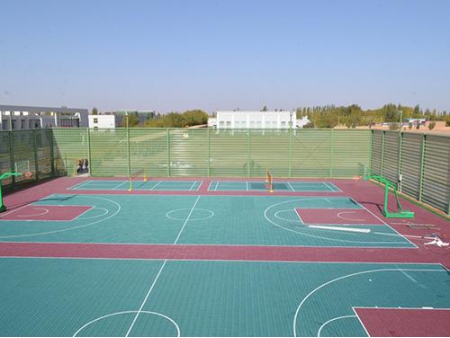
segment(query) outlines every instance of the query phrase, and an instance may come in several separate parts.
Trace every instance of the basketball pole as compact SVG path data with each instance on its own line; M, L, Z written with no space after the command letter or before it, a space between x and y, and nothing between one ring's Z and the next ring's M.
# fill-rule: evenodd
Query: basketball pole
M3 203L2 190L2 186L1 182L2 180L12 176L20 176L24 175L22 173L14 172L6 172L0 175L0 213L6 211L7 209L5 205Z

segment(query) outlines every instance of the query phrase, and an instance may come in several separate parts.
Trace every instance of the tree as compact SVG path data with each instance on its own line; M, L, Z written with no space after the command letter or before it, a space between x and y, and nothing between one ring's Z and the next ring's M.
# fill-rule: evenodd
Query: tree
M98 110L95 106L92 110L92 115L98 115Z
M413 110L412 116L410 117L414 118L418 118L422 117L423 113L422 110L421 110L419 105L416 105Z
M190 110L192 111L188 111L184 112L181 116L183 121L183 126L186 127L207 124L208 118L208 114L205 112L201 110Z
M128 127L134 127L138 125L139 124L139 120L137 114L138 113L130 113L132 114L125 115L121 122L121 127L127 127L127 119L128 121Z

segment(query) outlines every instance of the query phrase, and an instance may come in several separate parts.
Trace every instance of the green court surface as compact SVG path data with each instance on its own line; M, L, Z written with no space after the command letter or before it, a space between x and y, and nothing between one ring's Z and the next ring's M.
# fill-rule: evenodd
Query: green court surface
M341 190L332 183L328 182L295 182L287 181L285 182L276 180L278 181L272 183L272 187L274 191L293 192L340 192ZM244 181L212 181L208 189L210 191L268 191L268 186L266 182Z
M133 190L156 191L197 191L202 183L202 181L154 181L156 180L149 181L145 181L142 179L137 179L132 181L126 180L87 180L70 188L70 190L109 190L114 191L129 190L131 186Z
M355 311L355 307L376 308L449 308L450 290L450 279L448 271L438 264L391 264L252 262L210 261L187 261L21 258L0 258L0 271L9 271L0 278L1 319L0 336L7 336L368 336Z
M240 196L148 195L87 195L55 194L34 203L28 208L37 207L44 210L46 206L90 206L88 211L75 215L73 219L68 221L34 220L26 215L21 215L21 208L2 214L16 217L12 220L1 220L0 241L106 243L167 244L207 244L296 246L370 247L391 248L410 248L416 246L395 231L388 225L352 199L341 196L332 197L276 196ZM343 225L339 226L371 232L365 233L313 228L302 223L299 213L315 218L326 212L337 218L343 210L347 213L363 213L369 220L359 224ZM329 224L334 224L335 220L332 216Z
M122 180L87 180L70 188L70 190L103 190L120 191L129 190L131 186L132 190L154 191L198 191L203 181L163 181L153 180L145 181L142 179L135 179L131 182ZM342 191L337 186L330 182L313 182L277 181L272 184L273 190L287 192L338 192ZM211 181L208 187L208 191L268 191L267 183L263 181L241 181Z

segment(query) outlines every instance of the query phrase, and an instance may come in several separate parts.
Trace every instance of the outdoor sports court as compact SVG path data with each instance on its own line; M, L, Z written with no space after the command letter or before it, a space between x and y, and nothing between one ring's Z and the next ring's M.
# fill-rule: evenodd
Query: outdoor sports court
M450 248L428 245L436 233L446 238L449 221L405 201L401 203L416 214L414 219L387 219L382 216L383 189L369 182L354 180L275 180L270 192L264 179L153 179L145 180L73 178L60 178L5 196L8 211L0 214L0 297L0 336L418 336L448 336L450 332Z

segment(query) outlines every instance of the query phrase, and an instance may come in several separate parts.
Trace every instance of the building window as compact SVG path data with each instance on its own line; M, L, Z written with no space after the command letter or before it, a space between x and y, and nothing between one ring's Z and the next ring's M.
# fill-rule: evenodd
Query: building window
M93 122L94 124L98 124L98 118L93 118Z

